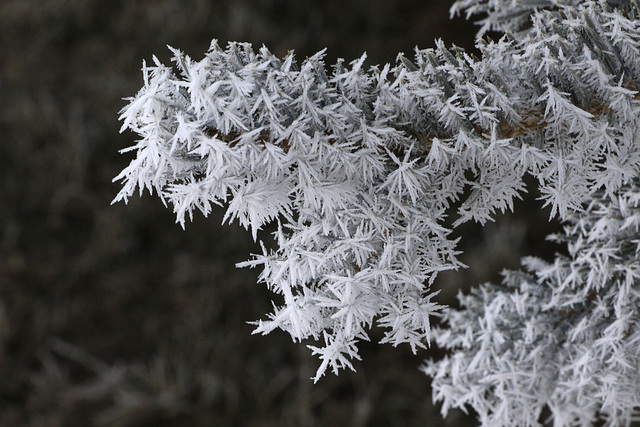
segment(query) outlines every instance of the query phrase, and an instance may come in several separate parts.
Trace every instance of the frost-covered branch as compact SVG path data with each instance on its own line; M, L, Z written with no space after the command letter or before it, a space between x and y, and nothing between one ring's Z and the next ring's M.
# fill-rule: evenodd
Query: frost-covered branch
M498 211L505 211L524 190L524 174L536 177L544 201L563 219L574 218L597 193L612 200L637 177L640 160L639 136L640 36L637 5L625 3L623 10L604 3L589 3L564 7L554 2L555 12L527 8L531 18L529 30L495 41L479 41L480 58L438 42L436 49L417 50L413 62L400 54L396 64L364 68L365 55L347 65L341 60L328 72L321 52L298 64L292 53L279 60L264 47L256 52L248 44L232 43L224 50L214 41L203 60L197 62L173 48L176 70L158 63L143 67L144 86L121 112L122 130L131 129L141 137L131 149L137 156L117 178L124 186L114 201L126 201L137 190L154 192L171 205L183 227L196 209L207 215L214 204L226 206L225 222L237 220L257 238L260 227L275 220L277 249L267 250L242 265L263 267L260 278L283 302L255 330L263 334L278 328L288 331L294 340L314 339L320 343L310 348L322 359L316 380L328 369L352 368L352 359L358 359L357 341L368 339L367 330L375 323L387 329L383 342L407 343L415 350L430 343L430 319L442 311L429 287L440 271L460 268L455 243L444 224L449 207L458 206L454 227L470 219L484 224ZM482 395L451 401L459 384L446 385L448 365L444 361L435 372L446 406L485 405ZM493 288L484 288L482 301L471 303L469 314L491 306L500 296ZM533 304L545 300L550 291L528 278ZM471 13L499 6L499 2L460 2ZM585 298L597 289L575 291L574 298ZM452 346L474 336L450 336ZM517 315L535 315L527 304ZM540 349L538 363L548 354ZM532 384L542 381L532 373ZM457 315L447 312L450 323ZM484 413L496 414L493 406Z
M453 351L445 359L427 364L424 371L433 378L433 399L443 401L443 415L452 407L469 406L476 410L483 426L537 425L544 406L550 409L556 426L591 425L600 414L613 426L628 425L640 408L640 268L638 245L640 241L640 182L636 178L612 198L598 191L584 212L570 215L563 234L555 237L569 246L569 257L558 256L552 264L531 257L522 260L527 272L505 272L503 286L485 285L460 298L462 310L448 310L445 315L447 328L434 330L438 345Z

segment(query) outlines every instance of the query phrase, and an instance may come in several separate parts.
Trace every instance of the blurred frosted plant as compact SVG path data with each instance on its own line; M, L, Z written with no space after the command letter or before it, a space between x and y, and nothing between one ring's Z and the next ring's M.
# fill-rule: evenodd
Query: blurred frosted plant
M441 362L430 362L426 371L435 378L434 398L445 401L443 409L468 405L476 409L484 425L535 425L544 405L550 408L558 425L587 422L604 413L612 424L629 421L633 407L639 406L638 321L637 311L635 190L640 162L639 128L640 40L638 8L634 3L543 4L526 1L510 5L527 5L529 28L496 41L479 41L480 59L439 42L435 49L416 50L413 62L400 54L396 64L364 68L365 55L347 65L341 60L328 73L321 52L298 64L292 53L279 60L264 47L256 52L248 44L232 43L224 50L214 41L203 60L197 62L173 48L176 70L154 60L154 66L143 65L144 86L122 111L123 128L139 133L134 160L117 178L124 186L114 201L126 201L136 190L154 192L173 208L182 227L196 209L207 215L214 204L226 206L225 222L237 220L257 238L262 225L276 221L276 250L266 250L241 266L262 266L260 278L278 296L272 313L256 324L258 334L282 328L297 341L316 340L309 348L322 359L315 380L329 369L353 368L352 361L359 358L357 345L374 323L387 330L381 342L409 344L414 351L429 344L432 337L452 352ZM453 228L470 219L483 224L497 212L509 209L524 190L524 174L535 176L544 201L568 226L561 240L569 242L572 259L559 258L549 266L528 262L530 273L509 273L504 287L486 286L464 298L461 312L439 306L430 287L438 272L461 267L450 231L443 225L450 207L458 209ZM460 2L459 7L472 11L487 11L501 2ZM443 313L451 328L431 330L430 319ZM521 24L517 15L498 18L504 30ZM548 5L559 10L537 10Z
M476 23L481 26L477 36L481 36L489 31L508 32L513 34L524 33L531 27L531 17L536 11L545 10L553 10L573 8L586 0L457 0L451 8L450 13L452 17L464 11L467 19L475 14L483 17ZM625 10L630 6L630 0L604 0L603 2L610 6Z

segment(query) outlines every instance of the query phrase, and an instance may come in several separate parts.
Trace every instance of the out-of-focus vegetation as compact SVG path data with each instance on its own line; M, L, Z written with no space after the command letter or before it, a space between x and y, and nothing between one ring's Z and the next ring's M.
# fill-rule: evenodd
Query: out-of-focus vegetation
M327 377L314 386L310 380L318 363L306 348L279 331L267 337L252 336L250 322L270 310L270 293L255 281L258 272L233 267L258 249L248 233L234 225L221 227L220 210L207 219L198 217L183 232L157 198L133 199L129 205L109 206L118 188L111 180L130 160L116 151L133 144L134 134L118 134L117 112L141 85L141 61L155 54L167 64L167 44L180 48L199 60L213 38L253 42L258 47L263 43L279 56L294 48L301 59L327 46L328 65L339 56L351 60L368 51L370 64L395 61L398 51L410 54L414 46L430 47L435 37L472 49L474 28L462 20L448 21L449 2L407 0L301 1L289 0L192 0L5 0L0 3L0 351L0 425L64 426L223 425L446 425L431 402L429 379L417 371L426 353L414 357L408 349L373 344L366 346L365 361L357 364L358 373ZM529 231L514 218L487 230L503 251L493 257L514 267L526 244ZM486 268L484 260L473 255L493 250L481 245L466 261ZM466 419L460 412L445 421L458 426ZM493 266L478 275L483 280L496 273ZM465 276L449 277L458 286Z

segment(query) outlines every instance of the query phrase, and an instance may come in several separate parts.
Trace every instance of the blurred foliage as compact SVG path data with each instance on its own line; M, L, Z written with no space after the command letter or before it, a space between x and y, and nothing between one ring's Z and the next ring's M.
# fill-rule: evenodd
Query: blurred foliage
M256 48L263 43L279 56L294 48L301 59L327 46L329 65L339 56L351 60L367 50L370 64L395 61L398 52L432 46L435 36L473 50L474 26L461 20L448 21L449 2L406 0L297 1L293 0L126 0L5 0L0 3L0 136L0 401L0 425L62 426L227 425L446 425L431 402L429 380L417 370L426 353L414 357L407 349L367 344L364 362L357 364L358 373L327 377L315 386L310 379L318 364L307 349L279 331L267 337L253 336L251 322L270 310L270 293L256 282L257 272L233 267L258 249L248 233L235 226L220 227L222 215L218 210L209 219L198 218L183 231L174 222L173 214L154 198L135 199L128 205L109 206L118 188L110 181L130 160L116 151L133 144L134 134L118 134L117 112L141 85L141 61L156 53L165 64L170 56L165 44L181 48L199 60L213 38L253 42ZM516 219L488 232L501 235L502 255L513 265L526 247L528 230ZM461 425L466 418L461 413L448 416L448 425ZM487 248L478 245L482 257L475 263L483 266ZM449 278L456 287L465 276ZM478 278L486 281L495 269Z

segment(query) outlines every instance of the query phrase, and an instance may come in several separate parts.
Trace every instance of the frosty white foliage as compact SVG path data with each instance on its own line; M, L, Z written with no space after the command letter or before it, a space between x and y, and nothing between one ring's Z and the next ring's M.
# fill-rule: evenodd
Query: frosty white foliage
M451 330L436 330L436 340L454 351L447 360L431 363L426 371L435 376L436 398L445 401L444 412L451 406L472 405L486 425L535 424L541 408L549 404L559 426L592 419L598 410L615 420L627 420L638 395L637 320L637 293L634 238L636 231L634 191L640 163L639 124L640 36L637 5L624 3L625 11L604 3L583 3L554 12L533 10L529 30L496 42L479 40L480 59L438 42L436 49L416 50L414 62L399 54L397 64L364 68L365 55L349 64L339 61L328 74L320 52L298 65L292 53L280 60L263 47L256 53L249 44L232 43L224 50L214 41L203 60L197 62L173 48L177 72L154 59L154 67L143 66L144 86L121 112L122 127L140 134L133 161L116 179L124 182L115 202L147 189L171 204L182 227L196 209L207 215L213 204L226 206L225 221L237 220L257 238L261 226L276 220L276 251L267 250L241 265L263 267L260 278L279 297L272 314L256 325L260 334L283 328L297 341L312 339L319 343L309 348L322 359L315 380L329 369L336 372L359 358L357 344L375 322L387 330L382 342L408 343L415 352L433 337L429 319L442 311L429 287L439 271L462 267L444 222L448 208L458 206L454 227L470 219L484 224L498 210L512 209L514 198L524 191L523 175L532 174L553 214L571 221L565 239L572 243L572 260L559 259L550 266L531 265L531 275L512 273L507 279L508 290L488 286L464 299L466 312L445 311ZM459 3L471 12L495 9L503 2L472 0Z
M443 415L452 407L472 406L484 426L536 425L545 405L550 409L556 426L589 425L601 414L611 426L628 425L640 404L640 242L640 180L636 179L611 197L597 191L584 212L569 215L564 234L555 237L568 245L570 257L559 256L550 264L534 258L526 258L522 261L528 272L505 272L502 286L484 285L466 296L459 295L462 311L449 310L444 315L448 328L434 331L438 345L455 351L442 361L428 363L424 372L434 377L433 388L434 399L443 401Z
M530 26L530 18L535 11L544 10L554 10L570 8L585 2L585 0L458 0L452 7L450 11L452 17L464 11L467 19L474 15L480 15L484 17L476 23L481 26L477 35L481 36L489 31L508 32L516 34L523 32ZM621 9L628 9L631 0L604 0L609 5Z

